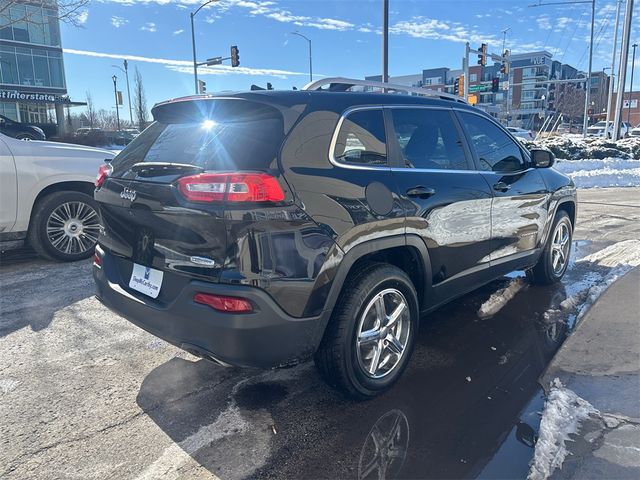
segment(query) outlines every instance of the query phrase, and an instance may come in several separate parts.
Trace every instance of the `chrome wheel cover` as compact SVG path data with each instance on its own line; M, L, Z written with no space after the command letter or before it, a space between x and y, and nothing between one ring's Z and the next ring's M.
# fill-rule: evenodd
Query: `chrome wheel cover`
M94 248L97 242L100 227L98 213L89 205L80 201L72 201L61 204L51 212L46 223L46 234L51 245L57 250L62 253L71 255L82 254Z
M567 221L563 220L558 223L552 237L550 262L552 270L555 275L559 275L563 273L568 261L571 242L571 236L570 227Z
M384 377L393 371L400 362L405 352L409 339L411 325L409 305L404 295L398 289L390 288L379 292L370 300L359 320L356 332L356 351L358 363L363 372L369 377L378 379Z

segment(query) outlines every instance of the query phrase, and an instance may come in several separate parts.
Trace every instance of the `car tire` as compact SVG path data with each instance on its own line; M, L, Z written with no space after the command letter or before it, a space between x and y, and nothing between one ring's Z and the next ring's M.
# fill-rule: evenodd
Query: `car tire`
M564 275L568 266L571 248L573 229L571 221L568 215L564 210L560 210L556 214L550 233L542 253L536 265L528 272L530 278L535 284L542 285L549 285L560 281Z
M368 399L380 394L391 387L399 378L408 364L414 345L419 322L418 302L415 287L405 272L393 265L376 263L365 265L349 276L334 309L320 346L315 356L315 362L322 376L328 384L354 399Z
M39 255L49 259L64 261L75 261L88 258L93 255L99 232L100 226L97 203L91 196L81 192L69 191L51 193L41 199L34 207L28 235L29 242Z
M17 134L15 138L19 140L29 141L34 140L36 140L35 136L32 135L27 133L19 133L21 134Z

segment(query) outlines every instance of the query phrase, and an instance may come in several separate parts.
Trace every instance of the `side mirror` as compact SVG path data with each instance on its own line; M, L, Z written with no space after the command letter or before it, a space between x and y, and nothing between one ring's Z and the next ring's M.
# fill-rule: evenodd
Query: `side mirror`
M539 168L548 168L554 165L555 157L553 153L549 150L543 149L533 149L529 152L531 153L531 157L534 167Z

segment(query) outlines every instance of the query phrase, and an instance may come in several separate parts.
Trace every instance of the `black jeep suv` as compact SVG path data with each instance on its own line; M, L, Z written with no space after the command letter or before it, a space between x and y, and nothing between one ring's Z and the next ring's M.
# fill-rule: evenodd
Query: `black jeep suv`
M543 150L527 152L512 135L482 111L450 98L318 90L282 92L271 91L188 97L157 104L153 109L154 122L97 175L95 195L104 222L93 266L98 297L106 306L146 330L194 354L224 365L268 368L291 365L313 356L324 379L353 397L366 398L384 391L399 378L410 358L422 314L513 270L527 269L536 282L546 284L560 280L567 267L576 212L576 189L570 179L552 168L553 154Z

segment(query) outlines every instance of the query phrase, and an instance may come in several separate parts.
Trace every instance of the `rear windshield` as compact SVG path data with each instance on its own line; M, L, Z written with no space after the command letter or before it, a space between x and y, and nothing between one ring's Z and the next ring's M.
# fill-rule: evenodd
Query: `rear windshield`
M170 104L154 114L157 120L132 141L112 162L115 175L124 173L134 165L141 162L166 162L196 165L207 170L249 170L275 168L278 152L284 137L283 117L279 111L272 107L257 103L238 100L202 100L182 103L174 106Z

